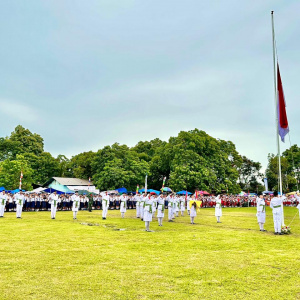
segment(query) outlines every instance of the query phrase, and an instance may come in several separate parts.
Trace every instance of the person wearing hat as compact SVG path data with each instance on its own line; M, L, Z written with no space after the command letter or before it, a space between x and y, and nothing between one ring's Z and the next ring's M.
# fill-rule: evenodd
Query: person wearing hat
M76 191L71 197L72 201L72 205L73 217L74 220L78 218L77 217L78 210L80 206L80 198L78 194L78 191Z
M58 196L56 191L50 195L49 198L49 202L51 205L51 218L54 219L55 219L56 215L57 207L58 203L61 201Z
M7 194L6 196L5 191L2 191L0 194L0 217L4 217L4 210L6 205L7 199Z
M16 204L16 216L17 218L21 218L22 210L25 198L23 193L21 190L20 192L15 194L14 199L14 200Z
M275 191L273 195L273 197L270 203L270 207L272 208L273 218L275 234L278 235L282 235L281 231L282 221L282 200L279 196L278 198L278 192Z
M106 191L103 195L102 193L102 219L105 220L106 218L109 205L109 196L107 192Z
M120 207L121 217L124 218L125 216L125 214L127 206L127 196L124 194L123 194L119 197L120 203Z
M262 193L259 193L258 197L256 198L257 210L257 219L260 229L260 231L267 231L264 229L264 225L266 218L265 200L263 197Z
M140 196L137 192L135 196L134 195L134 200L136 204L136 217L139 218L140 218Z

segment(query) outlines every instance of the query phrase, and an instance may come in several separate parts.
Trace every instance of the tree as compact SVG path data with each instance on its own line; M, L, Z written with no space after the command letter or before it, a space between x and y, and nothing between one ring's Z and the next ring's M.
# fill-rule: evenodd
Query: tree
M16 160L11 160L7 159L0 163L0 186L4 186L7 189L11 189L11 190L19 188L19 183L21 170L23 174L22 185L22 189L31 190L33 181L32 175L34 171L30 167L27 160L21 155L17 155Z
M248 191L248 190L255 191L257 190L257 188L262 186L260 182L263 178L263 174L259 172L261 168L261 164L259 162L255 162L251 160L244 156L242 156L242 163L238 169L239 173L239 183L242 189Z
M94 152L90 151L88 152L84 152L77 155L71 158L70 163L70 167L72 171L71 171L74 177L85 179L89 179L89 177L92 177L92 163L94 159L96 154Z

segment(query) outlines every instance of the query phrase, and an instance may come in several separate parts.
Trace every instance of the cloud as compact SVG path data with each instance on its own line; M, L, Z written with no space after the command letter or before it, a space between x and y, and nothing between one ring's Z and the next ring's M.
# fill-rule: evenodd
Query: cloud
M40 118L40 116L36 108L23 104L14 101L8 100L0 99L0 105L2 114L6 115L7 119L10 119L11 121L20 122L33 123L37 122Z

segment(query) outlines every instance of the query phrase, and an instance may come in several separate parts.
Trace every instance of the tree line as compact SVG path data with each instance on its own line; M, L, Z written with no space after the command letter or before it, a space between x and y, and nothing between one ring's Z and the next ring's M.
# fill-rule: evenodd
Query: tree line
M96 152L91 151L78 154L69 159L64 155L53 156L48 152L44 152L44 139L39 135L18 125L10 136L0 138L0 185L8 189L18 188L21 169L23 173L22 187L27 190L31 190L33 184L42 184L52 177L75 177L85 179L91 178L96 187L102 190L115 189L123 186L130 190L134 191L138 183L141 187L144 183L146 173L148 177L148 186L154 189L158 189L162 187L163 178L166 177L166 185L175 190L205 190L209 192L220 192L237 193L243 190L255 192L264 190L261 181L264 176L261 172L261 164L250 159L238 153L234 144L230 141L226 141L214 138L203 131L196 129L189 131L182 131L175 137L170 137L168 142L157 139L149 141L140 141L133 147L116 143L112 145L103 147ZM283 172L287 172L284 182L287 189L294 189L297 182L295 172L291 164L291 152L299 165L300 159L300 150L296 145L283 153ZM269 153L269 165L266 173L269 178L270 188L277 190L276 171L276 157Z

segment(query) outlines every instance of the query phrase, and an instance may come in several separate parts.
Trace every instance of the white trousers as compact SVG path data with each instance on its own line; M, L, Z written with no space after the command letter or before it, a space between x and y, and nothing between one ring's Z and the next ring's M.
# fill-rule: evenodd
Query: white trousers
M281 232L282 218L281 213L273 213L273 219L274 225L274 229L276 233L280 233Z
M136 207L136 217L139 218L140 216L140 207L138 204Z
M168 207L168 219L171 220L172 220L173 214L172 208L170 207Z
M5 205L0 204L0 217L3 217L4 215L4 213Z
M51 205L51 218L55 218L56 214L57 207L53 205Z
M105 218L106 218L108 208L107 210L107 207L103 207L102 213L102 217Z
M16 211L16 217L19 218L21 217L22 211L22 206L17 204Z

